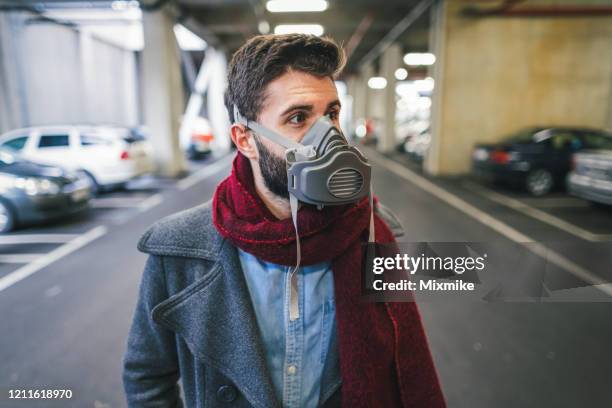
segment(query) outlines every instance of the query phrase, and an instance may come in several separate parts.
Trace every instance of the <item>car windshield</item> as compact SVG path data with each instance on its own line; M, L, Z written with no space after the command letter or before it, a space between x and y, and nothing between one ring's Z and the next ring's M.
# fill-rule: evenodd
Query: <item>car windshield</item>
M545 131L547 129L539 128L528 128L522 130L507 137L507 141L513 143L528 143L539 142L551 136Z

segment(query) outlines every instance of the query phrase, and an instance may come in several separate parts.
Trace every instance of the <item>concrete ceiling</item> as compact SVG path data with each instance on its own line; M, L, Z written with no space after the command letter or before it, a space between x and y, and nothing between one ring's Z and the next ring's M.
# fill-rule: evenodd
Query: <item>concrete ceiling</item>
M324 25L326 35L331 37L347 48L352 48L345 73L355 71L364 56L403 18L414 8L419 0L385 0L384 2L368 0L329 0L329 8L323 12L307 13L270 13L265 8L265 0L176 0L182 15L204 28L207 35L211 35L231 54L250 37L259 34L258 23L262 19L268 22L272 31L277 24L303 24L312 23ZM405 52L412 51L426 51L428 47L429 12L425 12L397 40Z
M250 37L259 34L258 23L262 20L268 21L271 32L277 24L306 23L320 24L324 26L326 36L330 36L345 47L349 56L345 73L354 72L359 66L364 56L377 45L386 34L401 20L423 0L328 0L329 8L323 12L305 13L271 13L266 10L266 0L140 0L141 6L145 11L151 8L155 9L162 5L170 7L185 25L214 45L222 47L230 55ZM430 14L428 9L396 39L405 52L419 52L428 50ZM40 10L67 7L105 7L110 8L113 2L108 0L0 0L0 9L12 7L31 7Z

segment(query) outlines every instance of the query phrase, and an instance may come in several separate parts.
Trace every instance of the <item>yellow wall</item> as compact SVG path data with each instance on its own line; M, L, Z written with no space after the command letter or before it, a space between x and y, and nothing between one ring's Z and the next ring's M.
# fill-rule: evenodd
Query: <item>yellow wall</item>
M612 128L612 17L534 18L466 18L459 16L458 11L470 1L443 2L434 13L433 51L438 59L433 73L436 84L433 99L432 122L432 134L434 141L425 165L427 171L433 174L455 174L469 171L471 150L475 142L489 142L499 140L505 135L522 127L533 125L579 125L607 128ZM525 5L538 5L539 1L528 1Z

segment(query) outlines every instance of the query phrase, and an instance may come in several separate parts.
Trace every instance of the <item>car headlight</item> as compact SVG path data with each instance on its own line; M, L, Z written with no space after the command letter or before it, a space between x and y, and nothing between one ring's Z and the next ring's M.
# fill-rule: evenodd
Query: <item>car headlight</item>
M61 187L56 183L48 179L30 177L26 178L22 177L16 177L13 183L14 187L25 191L29 195L51 195L59 193Z

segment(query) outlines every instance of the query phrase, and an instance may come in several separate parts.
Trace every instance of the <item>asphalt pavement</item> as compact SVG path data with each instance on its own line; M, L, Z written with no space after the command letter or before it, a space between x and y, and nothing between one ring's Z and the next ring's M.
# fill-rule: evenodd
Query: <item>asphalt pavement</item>
M121 379L121 363L145 257L135 249L137 241L146 228L160 218L210 199L218 182L229 174L230 156L205 165L183 181L149 182L128 191L105 195L94 202L89 213L67 221L18 231L0 238L0 407L125 407ZM608 291L591 288L585 290L598 292L604 302L424 302L419 305L449 407L610 407L608 392L612 362L612 327L609 323L612 307ZM407 231L402 241L458 241L515 243L524 236L545 243L554 241L607 243L612 233L612 217L606 209L596 209L563 195L551 197L545 205L523 196L474 185L465 180L431 180L388 158L373 154L375 192L398 216ZM73 399L57 402L7 399L7 389L72 389ZM592 272L591 264L563 253L566 261Z

